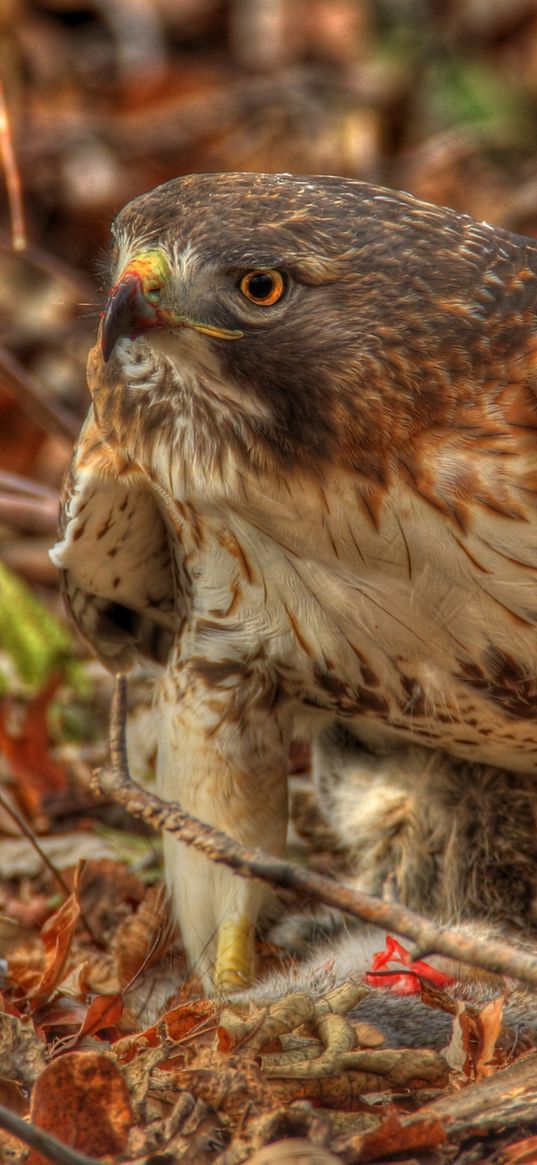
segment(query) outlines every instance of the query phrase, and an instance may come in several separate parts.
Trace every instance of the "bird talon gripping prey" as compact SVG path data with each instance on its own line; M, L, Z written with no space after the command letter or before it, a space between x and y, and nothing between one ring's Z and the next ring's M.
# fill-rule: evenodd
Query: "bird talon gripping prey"
M375 754L417 746L464 764L486 798L486 773L496 766L530 777L537 772L537 243L398 193L346 179L224 173L180 178L134 200L116 218L112 289L88 370L92 403L65 485L61 539L54 553L73 618L110 670L124 670L140 657L157 663L158 775L162 793L245 843L280 854L285 844L287 754L297 724L326 741L329 724L342 721ZM253 974L253 930L265 891L168 837L164 840L168 881L192 966L223 990Z

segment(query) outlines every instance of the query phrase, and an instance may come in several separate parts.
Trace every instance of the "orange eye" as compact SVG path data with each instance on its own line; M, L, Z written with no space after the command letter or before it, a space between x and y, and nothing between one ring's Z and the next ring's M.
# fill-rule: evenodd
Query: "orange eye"
M255 270L244 275L241 279L239 285L242 294L253 303L262 306L270 306L278 302L282 297L285 291L285 281L283 276L278 270Z

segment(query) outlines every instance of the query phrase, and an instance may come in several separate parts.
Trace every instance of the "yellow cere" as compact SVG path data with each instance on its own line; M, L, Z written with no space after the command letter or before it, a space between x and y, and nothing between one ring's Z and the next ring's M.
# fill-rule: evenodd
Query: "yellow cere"
M154 249L140 252L131 259L121 274L119 282L129 275L137 275L140 279L144 295L150 302L158 300L163 286L170 277L171 269L168 260L162 251Z

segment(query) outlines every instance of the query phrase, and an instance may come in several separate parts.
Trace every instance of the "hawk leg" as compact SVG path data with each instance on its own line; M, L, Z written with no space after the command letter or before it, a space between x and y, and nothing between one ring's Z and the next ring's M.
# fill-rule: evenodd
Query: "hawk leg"
M166 799L178 801L187 812L225 832L248 847L260 847L275 855L283 854L287 824L287 742L274 717L266 719L242 707L239 723L226 721L226 712L235 707L232 690L227 689L224 698L206 690L184 671L168 672L162 683L160 698L160 720L157 769L160 791ZM198 851L168 835L163 839L167 883L191 968L202 980L206 991L226 992L251 983L254 977L254 937L256 920L267 892L265 885L239 877L226 867L215 864ZM214 709L220 704L217 729Z

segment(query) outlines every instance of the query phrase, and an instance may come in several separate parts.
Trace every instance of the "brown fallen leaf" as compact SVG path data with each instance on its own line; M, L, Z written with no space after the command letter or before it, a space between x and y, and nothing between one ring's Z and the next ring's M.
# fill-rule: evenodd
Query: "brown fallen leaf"
M0 706L0 746L16 782L16 791L24 809L32 816L39 812L44 798L48 794L64 790L68 783L67 773L63 765L51 757L48 724L48 711L50 702L58 687L59 677L55 674L34 698L28 703L22 727L15 733L10 727L10 702L6 698Z
M537 1112L537 1094L536 1075L537 1053L533 1052L519 1058L516 1062L488 1077L454 1093L446 1092L410 1115L400 1117L391 1112L379 1128L370 1133L349 1138L345 1143L345 1151L350 1152L353 1161L373 1161L388 1156L394 1151L436 1148L448 1141L457 1144L471 1136L476 1137L511 1130L518 1132L533 1121Z
M502 1149L502 1158L506 1165L534 1165L537 1160L537 1136L531 1136L508 1146Z
M65 966L76 924L80 915L80 903L79 898L80 880L83 864L81 863L75 872L72 894L62 905L44 924L41 935L45 951L45 969L28 995L35 1005L51 994L60 980Z
M83 892L84 915L88 920L94 933L98 935L110 935L116 933L126 915L132 912L144 898L146 891L143 881L117 858L113 860L107 859L93 860L87 864L84 871Z
M129 1132L134 1120L128 1089L119 1068L109 1059L97 1053L70 1052L53 1061L43 1070L34 1087L30 1115L31 1122L58 1137L63 1143L92 1156L112 1156L125 1152ZM50 1165L39 1153L31 1151L27 1165Z
M113 1047L120 1063L128 1063L139 1054L150 1048L185 1042L192 1038L198 1039L201 1033L209 1030L213 1031L213 1023L216 1013L216 1002L206 999L201 999L186 1003L169 1010L152 1026L138 1033L124 1037Z
M114 961L118 981L122 987L133 980L142 967L147 967L159 961L168 946L173 928L173 924L167 908L165 890L161 884L150 887L135 913L128 915L120 924L114 940Z
M475 1068L477 1080L482 1079L494 1073L500 1065L495 1060L496 1044L501 1034L505 1000L501 995L487 1003L478 1013L477 1020L479 1035L479 1048L476 1060Z
M60 1042L63 1050L69 1048L74 1050L85 1036L96 1035L105 1029L109 1037L119 1036L117 1026L124 1010L124 1002L121 995L101 995L95 997L87 1008L86 1014L78 1031L71 1036L67 1036Z
M391 1111L380 1127L355 1139L351 1139L349 1143L359 1151L356 1159L366 1161L375 1160L408 1150L414 1150L422 1148L432 1149L442 1145L448 1140L448 1134L441 1121L432 1115L429 1120L424 1119L419 1125L406 1125L395 1111Z
M34 1024L39 1035L49 1038L52 1031L55 1037L61 1036L62 1029L80 1027L87 1013L87 1004L69 995L54 995L52 999L46 1002L33 1013Z
M7 948L7 959L10 982L20 1002L27 997L27 992L34 988L42 975L45 961L43 945L39 936L36 934L16 944L12 950Z

